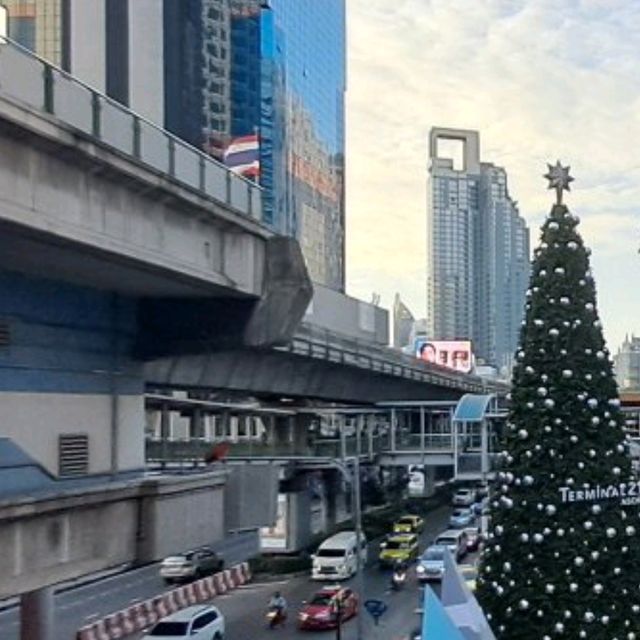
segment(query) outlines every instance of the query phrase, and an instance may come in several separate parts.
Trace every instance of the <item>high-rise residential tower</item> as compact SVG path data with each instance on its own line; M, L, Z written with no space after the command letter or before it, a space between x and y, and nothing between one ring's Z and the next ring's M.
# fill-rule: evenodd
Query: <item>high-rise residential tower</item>
M633 335L630 338L627 334L623 343L614 356L615 372L617 381L620 388L638 390L640 389L640 338Z
M430 158L427 227L427 329L429 338L437 340L471 339L478 362L508 369L517 343L529 273L529 231L508 191L506 170L480 161L479 134L475 131L441 128L433 128L430 133L429 154ZM459 165L441 147L443 141L458 144L461 152Z

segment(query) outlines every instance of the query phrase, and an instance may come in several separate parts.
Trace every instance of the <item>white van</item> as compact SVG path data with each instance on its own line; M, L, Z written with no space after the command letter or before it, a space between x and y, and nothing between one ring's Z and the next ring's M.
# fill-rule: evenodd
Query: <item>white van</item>
M458 563L467 553L467 535L463 529L454 529L452 530L448 530L440 534L436 539L434 543L435 546L439 546L448 547L452 555Z
M312 580L340 580L349 578L357 573L357 559L356 555L357 547L355 531L346 531L335 534L321 543L315 555L312 556ZM361 548L360 555L362 566L367 562L367 545L365 537L361 535Z

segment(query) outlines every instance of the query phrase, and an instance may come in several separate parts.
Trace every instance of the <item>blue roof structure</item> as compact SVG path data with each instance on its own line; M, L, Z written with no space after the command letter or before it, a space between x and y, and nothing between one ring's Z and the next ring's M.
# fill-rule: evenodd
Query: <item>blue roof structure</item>
M431 588L428 585L425 589L421 638L425 640L465 640L464 636L457 628L448 615L444 607Z
M493 395L484 395L466 394L459 400L454 413L453 420L460 422L482 422L487 412L487 409L495 396Z

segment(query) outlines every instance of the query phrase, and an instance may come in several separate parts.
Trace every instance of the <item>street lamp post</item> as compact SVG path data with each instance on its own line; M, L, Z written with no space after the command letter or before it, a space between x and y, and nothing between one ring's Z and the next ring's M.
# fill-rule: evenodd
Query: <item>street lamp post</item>
M356 563L357 571L357 588L360 599L363 603L365 598L364 589L364 579L362 561L362 522L361 503L360 480L360 461L361 431L363 424L363 416L359 415L357 420L356 441L356 454L354 464L354 513L356 537L357 555ZM362 640L363 634L362 615L357 615L357 640Z
M359 457L361 440L360 433L363 417L359 415L357 424L356 437L356 455L352 458L334 459L334 463L341 473L344 479L351 484L352 502L352 512L356 537L356 587L360 600L364 602L364 582L362 556L361 558L363 537L362 530L361 495L360 488L360 462ZM356 640L363 640L363 623L361 615L357 615L356 618L357 629ZM348 462L353 462L353 469L351 472L348 467ZM341 633L339 620L338 625L337 633Z

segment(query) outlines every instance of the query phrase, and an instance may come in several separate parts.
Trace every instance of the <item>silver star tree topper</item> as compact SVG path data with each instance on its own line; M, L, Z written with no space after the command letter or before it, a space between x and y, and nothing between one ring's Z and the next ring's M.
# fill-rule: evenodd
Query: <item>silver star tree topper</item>
M564 167L561 164L559 160L558 160L555 166L548 164L548 173L543 176L550 181L548 188L556 190L557 200L558 205L562 204L562 196L563 190L570 191L569 183L575 179L569 175L570 166Z

